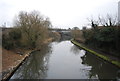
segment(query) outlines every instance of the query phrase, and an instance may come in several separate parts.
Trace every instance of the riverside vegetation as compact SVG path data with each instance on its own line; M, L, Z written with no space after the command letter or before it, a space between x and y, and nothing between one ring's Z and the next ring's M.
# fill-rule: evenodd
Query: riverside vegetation
M48 17L45 17L41 15L38 11L26 12L21 11L17 17L14 22L14 28L12 28L9 32L2 34L3 40L2 38L3 47L8 50L16 48L19 48L40 49L40 47L42 47L44 41L49 37L48 35L49 31L48 33L48 28L51 27L51 23Z
M120 23L116 21L118 20L114 18L113 18L109 15L108 14L106 18L104 18L98 17L98 20L96 20L90 19L91 28L87 29L85 26L82 30L72 30L75 31L71 34L73 34L73 38L76 40L78 41L76 42L83 43L88 46L99 50L104 52L108 54L110 54L117 57L120 57L120 41L119 43L120 39Z
M43 47L48 44L48 42L52 41L52 40L57 38L60 37L59 33L55 32L54 33L49 31L49 30L51 27L52 26L50 21L49 18L42 15L37 11L28 12L22 11L21 11L15 19L14 24L15 25L11 28L2 28L2 51L2 58L3 56L2 63L3 63L2 70L2 79L9 79L13 72L15 72L16 68L20 66L20 65L24 60L25 59L29 56L32 51L38 50L42 50L42 46Z

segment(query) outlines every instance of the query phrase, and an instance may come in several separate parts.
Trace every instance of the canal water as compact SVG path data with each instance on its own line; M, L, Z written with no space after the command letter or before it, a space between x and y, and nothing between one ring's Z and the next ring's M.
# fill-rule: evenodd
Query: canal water
M63 41L59 42L53 42L48 45L43 46L41 50L31 53L31 55L24 63L14 74L11 78L12 79L120 79L120 69L109 63L104 61L80 48L76 46L69 41Z

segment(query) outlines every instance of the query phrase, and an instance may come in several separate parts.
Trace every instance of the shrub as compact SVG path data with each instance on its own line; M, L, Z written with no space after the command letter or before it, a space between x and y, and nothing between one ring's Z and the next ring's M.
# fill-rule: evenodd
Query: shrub
M14 46L13 42L10 38L10 37L4 34L2 36L2 45L5 49L9 49L8 50L13 48Z

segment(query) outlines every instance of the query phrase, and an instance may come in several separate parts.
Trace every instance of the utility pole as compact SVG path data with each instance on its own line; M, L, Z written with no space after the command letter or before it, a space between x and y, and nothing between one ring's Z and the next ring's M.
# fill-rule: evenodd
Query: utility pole
M120 25L120 0L118 3L118 25Z
M119 40L118 33L118 29L120 25L120 0L118 3L118 22L117 26L118 24L115 37L116 39L116 49L119 50Z

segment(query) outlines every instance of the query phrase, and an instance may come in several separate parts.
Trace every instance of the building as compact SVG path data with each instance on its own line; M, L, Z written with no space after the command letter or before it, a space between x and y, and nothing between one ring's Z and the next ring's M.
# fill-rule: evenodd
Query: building
M118 3L118 21L120 25L120 0Z

